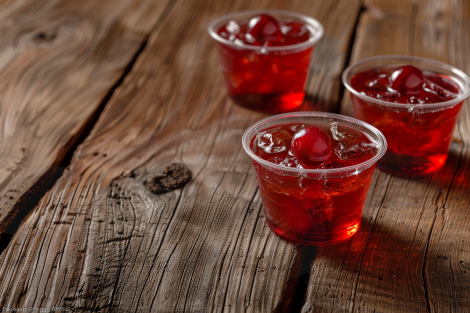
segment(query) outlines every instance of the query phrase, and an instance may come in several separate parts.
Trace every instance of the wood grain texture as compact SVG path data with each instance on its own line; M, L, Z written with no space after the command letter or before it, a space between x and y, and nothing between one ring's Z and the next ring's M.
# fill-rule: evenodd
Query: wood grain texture
M306 303L302 312L430 312L467 312L469 307L470 275L468 264L470 264L470 232L468 228L468 211L470 204L468 193L470 185L470 113L467 100L462 110L446 165L440 173L427 178L419 179L399 178L376 171L370 190L361 228L352 239L339 245L319 249L316 260L312 265ZM371 56L386 54L412 54L435 59L454 65L468 73L470 72L469 34L469 1L421 1L405 2L401 5L396 1L366 1L367 10L361 16L353 52L352 63ZM342 112L352 112L349 95L345 93L342 104Z
M119 80L144 42L163 11L168 1L93 1L28 1L2 1L0 8L0 123L0 208L0 234L15 213L15 204L24 200L25 193L42 177L47 180L85 129L95 113L100 110L103 100Z
M196 0L192 1L176 1L152 34L145 49L132 69L106 106L91 134L76 152L69 168L24 222L0 259L0 307L38 307L65 306L74 311L97 312L149 312L210 311L284 312L291 309L306 249L281 240L270 232L265 222L252 163L241 147L241 135L247 127L264 116L235 106L227 100L224 88L215 45L206 30L210 21L225 13L243 9L269 7L286 8L287 3L266 0L253 2L242 0L226 2ZM322 1L308 2L297 0L290 3L288 8L315 17L320 16L328 24L338 23L338 29L344 26L347 35L357 18L352 14L344 18L344 6L348 3L355 13L359 11L359 2L337 1L338 10ZM183 163L191 170L193 179L183 188L156 196L145 188L145 181L159 174L170 163ZM336 85L323 95L325 103L335 102L333 89L338 87L338 77L327 76L329 62L314 64L312 81L322 74L323 86ZM339 30L325 35L332 51L337 51L336 60L343 65L349 38Z
M355 29L355 25L361 9L361 0L351 0L349 1L316 1L314 6L311 1L291 1L289 9L294 9L302 13L312 16L320 21L325 29L325 33L323 37L315 47L310 66L310 73L306 85L306 98L303 104L298 110L307 111L339 112L340 96L342 88L341 75L345 67L350 51L350 46Z

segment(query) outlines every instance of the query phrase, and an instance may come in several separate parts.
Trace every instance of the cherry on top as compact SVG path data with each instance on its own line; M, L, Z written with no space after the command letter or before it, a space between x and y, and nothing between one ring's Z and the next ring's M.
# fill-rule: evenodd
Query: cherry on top
M307 28L304 23L292 21L278 21L270 15L266 14L261 14L251 18L249 21L232 21L221 27L218 31L219 36L240 45L267 46L285 46L292 45L307 41L311 37L311 33Z
M406 65L398 67L390 66L389 67L373 69L361 72L354 75L351 80L351 86L357 91L368 96L385 101L398 103L421 104L438 103L448 101L458 97L459 91L458 85L450 78L446 75L439 73L428 71L423 71L411 65Z

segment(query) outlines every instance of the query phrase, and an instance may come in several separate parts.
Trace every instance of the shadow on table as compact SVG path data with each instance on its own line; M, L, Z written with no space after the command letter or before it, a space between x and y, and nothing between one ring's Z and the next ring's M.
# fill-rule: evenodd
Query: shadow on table
M358 280L359 276L370 276L365 280L361 278L365 283L373 277L384 287L376 286L374 292L380 293L380 289L389 289L388 283L393 284L396 275L393 271L394 265L392 254L401 251L410 251L412 243L381 224L373 224L370 220L363 218L358 232L350 239L336 244L321 246L308 246L296 245L298 259L302 259L301 266L292 269L288 280L285 286L282 298L277 308L278 312L287 311L300 311L308 296L309 284L315 284L315 294L319 295L330 294L332 291L329 286L335 286L341 281L351 288ZM364 256L363 252L366 246L371 247ZM385 239L387 243L385 246L380 242ZM328 277L319 277L323 273ZM370 280L368 284L375 285ZM324 299L319 301L328 301L332 300ZM376 238L378 233L381 239ZM393 280L387 280L389 276ZM374 236L370 235L373 230ZM318 274L311 271L318 271Z
M305 94L304 100L302 104L293 111L319 111L324 112L337 113L339 109L339 103L326 100L327 99L322 99L313 95L309 94Z
M461 304L468 301L467 297L456 289L449 289L449 281L460 281L455 276L455 269L451 269L450 257L445 253L453 253L451 247L442 247L438 249L430 242L431 238L426 233L427 227L419 224L413 236L402 234L388 226L363 218L361 228L351 239L341 243L329 246L319 247L318 252L310 267L309 280L311 294L307 294L307 287L304 297L312 306L321 309L332 311L344 309L353 303L365 310L374 309L374 304L383 303L383 307L378 309L386 311L390 309L408 311L425 310L430 301L437 301L436 293L446 292L437 297L452 296L452 302ZM464 215L468 211L470 178L459 175L454 178L455 190L448 197L457 197L461 194L465 197L467 205L453 206L453 214ZM444 245L448 245L449 238L441 239ZM439 229L433 231L433 237L437 236L436 231L442 231L440 225Z
M407 238L388 227L363 218L360 229L350 240L330 246L320 247L316 258L312 264L310 282L314 291L311 297L311 303L317 305L324 304L334 311L349 306L350 302L358 303L397 302L397 305L411 308L415 306L410 298L410 292L404 286L413 286L424 289L424 281L422 275L422 267L424 259L424 252L423 247L417 247L412 238Z
M470 186L470 154L466 153L461 145L461 143L453 142L445 164L441 171L435 174L437 182L442 189L447 190L451 183L451 192L469 194Z

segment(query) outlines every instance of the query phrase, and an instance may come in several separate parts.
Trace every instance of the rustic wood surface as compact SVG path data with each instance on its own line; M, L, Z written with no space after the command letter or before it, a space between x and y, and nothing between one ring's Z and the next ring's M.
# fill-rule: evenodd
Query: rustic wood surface
M153 28L169 0L153 1L30 1L16 0L1 2L0 10L0 124L1 151L0 156L0 234L28 197L42 187L32 188L41 178L45 181L49 180L67 153L86 130L106 98L121 78Z
M289 7L267 1L254 3L240 1L229 4L203 1L176 1L152 34L145 49L108 104L91 134L76 152L70 167L25 221L2 256L0 292L2 306L17 307L60 305L79 311L102 311L119 310L130 312L200 310L246 309L250 311L283 311L292 307L305 249L285 242L274 236L266 226L251 162L242 149L240 143L241 133L251 124L263 116L232 105L225 97L214 43L206 31L209 22L224 13L247 8L267 7L284 8L305 13L317 18L330 27L340 21L333 32L326 32L325 39L329 43L319 50L320 54L329 55L329 60L320 66L313 63L311 81L322 80L321 93L316 84L309 84L309 102L304 106L316 106L318 102L324 109L335 110L339 103L340 74L344 65L357 16L351 15L345 19L345 0L332 3L318 2L307 7L303 1L291 2ZM193 180L186 188L157 196L146 190L144 182L173 162L183 163L193 172ZM348 10L359 13L360 3L351 1ZM349 31L340 31L341 26Z
M470 7L468 2L414 1L304 1L251 0L221 1L197 0L85 1L42 1L4 1L0 6L0 39L1 122L2 172L0 219L8 223L25 194L39 192L30 186L51 180L49 173L58 164L100 114L90 134L76 150L69 166L26 218L0 257L0 308L65 307L74 312L253 312L434 311L465 311L470 305L468 296L470 289L470 265L468 218L470 179L470 110L464 106L446 167L438 175L418 180L397 178L376 170L360 230L350 241L317 249L284 242L270 232L265 222L252 164L240 145L243 130L264 116L235 106L226 98L216 48L206 29L211 20L225 13L250 8L290 9L319 19L326 33L315 49L308 80L306 101L300 110L338 111L340 99L342 112L350 112L349 94L342 89L339 76L348 63L381 53L414 54L438 59L470 72ZM192 177L185 187L154 195L148 183L174 163L190 170ZM20 192L9 199L12 188ZM26 156L18 154L27 145Z

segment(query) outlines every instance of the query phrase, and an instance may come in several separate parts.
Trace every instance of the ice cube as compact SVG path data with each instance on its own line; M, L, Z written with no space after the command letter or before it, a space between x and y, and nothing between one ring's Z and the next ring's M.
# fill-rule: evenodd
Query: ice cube
M292 26L288 25L280 25L280 29L283 34L284 35L285 35L290 31L292 30Z
M247 42L251 44L253 44L257 41L256 40L251 34L247 33L245 36Z
M296 133L305 128L305 125L303 124L295 124L297 125L290 126L289 129L290 130L294 132L295 133Z
M285 170L269 167L260 166L257 171L258 175L266 181L266 185L270 190L280 194L293 195L299 192L299 188L298 177L287 168ZM297 167L296 162L289 159L292 159L281 154L281 156L272 157L268 159L268 162L286 166L287 167ZM288 166L287 162L292 162Z
M326 169L331 169L345 167L346 165L342 163L335 161L337 160L333 160L331 161L327 161L321 164L321 168Z
M243 41L239 40L240 39L235 39L234 42L234 44L241 46L245 45L244 44Z
M343 178L340 183L338 180L331 180L326 182L324 186L324 192L331 197L343 194L344 195L350 192L358 191L356 190L363 188L369 178L367 176L366 178L354 175L347 178Z
M288 146L289 146L292 139L292 135L287 131L281 127L277 127L260 133L258 136L258 144L257 142L258 147L264 150L264 152L271 154L284 152L288 150Z
M350 159L357 158L363 155L367 152L375 148L377 148L377 144L375 143L366 143L361 141L361 142L350 143L346 142L339 142L338 146L335 147L335 152L337 156L341 159L346 160Z
M282 154L279 157L279 155L268 159L268 162L280 165L289 168L304 168L299 160L295 157L290 156ZM284 176L289 174L287 173L290 173L288 169L284 170L273 168L268 168L269 171L279 175L283 175Z
M284 157L280 157L276 156L277 157L273 157L269 159L268 158L268 162L276 164L278 164L278 165L282 163L285 159Z
M240 27L236 22L232 20L227 24L226 29L230 34L238 34L240 31Z
M281 32L286 36L293 37L298 37L302 36L308 31L306 27L305 26L290 22L285 22L280 25Z
M293 156L287 156L283 161L278 164L288 167L300 168L304 168L300 162L297 157Z
M301 205L304 211L308 213L314 222L321 224L328 221L331 221L334 215L333 212L334 209L332 199L322 190L305 190L301 195Z
M357 133L356 135L352 130L348 130L348 132L342 132L339 130L338 129L338 124L334 123L335 124L331 124L330 129L333 139L339 141L345 141L343 140L349 141L353 140L359 137Z

